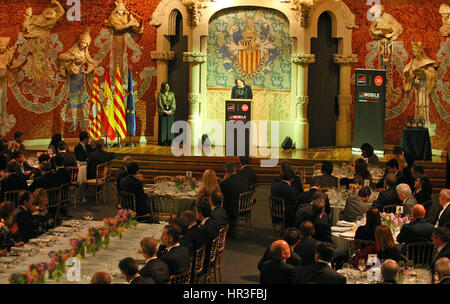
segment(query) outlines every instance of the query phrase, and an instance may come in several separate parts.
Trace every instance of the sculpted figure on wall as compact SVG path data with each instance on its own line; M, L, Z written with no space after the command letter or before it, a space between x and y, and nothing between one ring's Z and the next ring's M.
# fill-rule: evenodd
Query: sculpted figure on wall
M422 46L421 42L416 43L412 41L413 59L404 67L404 88L406 92L410 92L416 82L421 80L426 82L426 88L427 94L431 94L433 90L435 85L436 73L436 61L432 60L426 55Z
M442 16L442 26L440 29L440 34L444 37L450 37L450 6L446 4L442 4L440 8L439 12Z
M45 36L49 36L51 30L65 13L65 10L57 0L51 0L51 4L56 5L53 7L47 8L43 11L41 15L34 16L33 11L31 7L27 8L25 16L25 20L23 24L23 27L26 33L24 36L26 38L41 38Z
M369 30L370 36L375 40L387 39L390 40L397 40L399 36L403 33L403 29L401 24L395 20L393 16L385 12L383 5L375 5L370 9L373 16L374 16L374 20L371 24Z
M126 31L128 30L136 34L140 35L144 32L143 21L139 22L136 19L133 15L134 13L130 12L126 7L126 3L123 2L123 0L119 0L115 2L116 7L111 13L109 17L105 22L106 26L114 28L115 31Z

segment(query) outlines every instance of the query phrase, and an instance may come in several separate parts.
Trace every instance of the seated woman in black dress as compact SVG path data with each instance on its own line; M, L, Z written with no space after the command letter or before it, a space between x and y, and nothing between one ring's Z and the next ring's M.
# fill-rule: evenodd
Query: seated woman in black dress
M237 78L235 81L235 85L232 90L231 98L234 99L253 99L252 89L249 85L245 85L245 82L243 78Z
M396 247L394 239L392 233L390 229L387 225L379 225L375 231L375 238L376 246L379 250L378 257L381 261L390 259L394 260L398 263L402 259L400 250Z
M371 208L367 210L366 215L366 225L358 227L355 234L355 239L360 240L366 240L375 241L375 231L377 227L381 224L381 218L380 213L377 208Z

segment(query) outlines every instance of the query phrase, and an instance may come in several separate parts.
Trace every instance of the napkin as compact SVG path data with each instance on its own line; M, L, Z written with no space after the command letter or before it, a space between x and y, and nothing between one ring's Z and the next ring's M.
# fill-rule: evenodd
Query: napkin
M345 227L351 227L355 225L357 223L352 222L348 222L343 220L339 220L341 221L338 221L336 225L338 226Z
M332 228L331 226L331 231L334 232L343 232L348 231L352 229L352 227L345 227L333 226Z

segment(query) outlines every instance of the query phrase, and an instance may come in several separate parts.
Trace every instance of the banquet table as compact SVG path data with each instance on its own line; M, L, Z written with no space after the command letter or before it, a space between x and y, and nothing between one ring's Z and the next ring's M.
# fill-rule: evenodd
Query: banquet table
M81 261L81 281L69 281L65 274L58 280L49 280L47 274L45 280L46 284L89 284L93 274L99 271L104 271L110 274L112 279L112 283L126 283L120 273L118 266L119 261L126 257L133 257L140 264L144 263L144 257L137 252L140 248L140 241L145 237L152 237L157 240L161 238L162 230L166 223L154 224L148 224L140 223L134 228L125 229L122 234L122 238L116 237L111 237L110 242L107 248L102 247L95 255L87 253ZM99 221L79 221L81 224L79 230L67 233L62 236L53 236L51 231L43 235L38 239L52 238L56 238L57 242L50 247L40 248L36 245L29 243L25 245L25 248L32 248L40 251L36 256L10 256L0 258L0 284L8 284L8 276L11 274L29 270L28 267L31 264L50 261L49 252L53 251L70 249L71 247L69 240L79 235L86 236L88 232L89 227L104 227L103 223ZM15 263L4 264L13 259L19 260Z
M368 270L361 273L359 270L346 268L336 271L345 276L347 280L346 284L374 284L378 283L381 279L380 270L370 271ZM409 268L403 272L402 280L401 284L432 284L432 275L430 271L426 269L416 268Z
M169 211L169 207L170 205L174 206L174 213L179 217L183 211L188 210L194 210L195 205L195 201L197 197L198 192L194 190L190 191L177 192L172 189L168 189L160 190L154 185L148 184L144 186L144 190L147 194L152 204L156 204L161 212L165 212Z

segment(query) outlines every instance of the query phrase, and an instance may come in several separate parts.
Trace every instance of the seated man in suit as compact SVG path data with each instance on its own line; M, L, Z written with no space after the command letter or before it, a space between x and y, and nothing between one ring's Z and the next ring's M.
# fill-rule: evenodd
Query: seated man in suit
M412 209L412 218L408 224L404 224L401 229L397 237L397 242L401 244L407 244L421 242L430 242L434 230L434 226L424 220L426 212L425 208L421 204L416 204Z
M314 226L310 221L306 221L301 224L299 228L300 234L300 241L298 245L294 249L295 253L297 253L301 260L301 265L304 266L311 265L315 263L315 254L317 245L317 241L313 238L314 232Z
M343 220L349 222L356 222L357 217L362 217L370 207L370 204L368 203L371 192L370 187L362 187L356 196L348 196L345 207L343 213Z
M285 223L285 227L292 227L294 224L295 211L296 211L298 205L299 195L300 195L295 188L291 186L292 181L293 183L294 177L292 171L287 171L282 177L282 181L274 182L271 187L271 196L279 198L284 200L285 211L284 215Z
M286 263L286 261L290 256L291 250L287 242L283 240L279 240L272 243L270 250L272 258L263 264L260 276L260 284L292 284L297 281L298 269L295 267Z
M209 202L202 201L196 205L196 216L199 223L200 221L200 226L203 232L207 238L206 243L205 254L204 271L206 271L209 262L213 240L218 236L220 228L218 224L211 216L212 211Z
M448 228L444 227L438 227L440 228L435 228L435 229L432 236L432 241L435 248L435 252L433 253L433 257L430 265L433 272L434 273L435 268L435 264L437 260L444 257L449 258L450 258L450 246L449 241L450 233Z
M396 176L392 173L388 173L385 178L384 183L386 190L380 193L377 199L375 200L374 201L372 206L382 212L384 206L392 204L395 204L400 205L401 203L400 199L399 199L395 188L397 184L397 180Z
M63 158L64 162L64 167L76 167L77 163L74 155L68 151L68 146L64 141L60 141L58 144L57 149L58 153L56 154L59 155ZM56 165L53 158L51 163L54 170L56 170Z
M338 186L338 178L334 176L332 176L333 169L333 165L331 162L327 161L323 161L322 164L321 171L322 175L313 177L312 181L317 180L319 184L323 187L333 187L337 188Z
M282 180L282 176L283 178L284 174L291 170L294 176L293 182L292 182L291 186L295 188L299 194L304 192L303 185L299 176L297 174L296 175L292 169L292 165L290 161L288 160L284 160L280 162L281 175L275 178L275 182L283 181Z
M150 206L148 202L148 195L144 192L143 183L143 177L139 171L139 166L136 162L132 162L127 164L127 171L129 175L123 179L122 178L121 185L121 190L131 193L135 195L136 202L136 212L138 216L144 215L150 212Z
M440 191L439 197L439 201L442 207L442 209L438 217L437 224L436 222L436 227L445 227L450 230L450 189L445 189L445 188Z
M24 141L24 132L22 131L16 131L14 134L14 141L12 145L9 149L8 161L14 159L14 155L15 153L20 152L25 155L26 149L23 143Z
M101 272L97 272L92 276L90 284L99 285L104 285L111 284L111 276L107 273L103 271L99 271Z
M130 156L125 156L122 161L123 167L120 167L117 172L116 175L116 182L118 191L121 191L121 180L128 176L129 175L127 171L127 165L132 162L134 162L134 159Z
M256 186L257 182L257 176L254 170L249 166L250 162L250 158L247 156L240 156L239 158L241 167L240 170L239 174L244 177L245 177L248 182L249 187Z
M307 204L311 203L314 199L318 198L323 197L325 201L325 211L328 216L331 212L331 207L330 205L328 196L321 190L321 181L318 179L313 179L311 183L311 186L309 191L301 193L299 196L299 204Z
M181 229L178 225L172 224L165 226L162 233L161 239L162 243L159 247L157 255L160 260L166 263L169 267L169 271L170 275L175 275L183 273L189 270L190 266L190 254L188 248L180 245Z
M300 241L300 235L298 229L292 227L286 229L283 236L283 240L286 241L290 248L290 258L286 259L286 263L295 267L299 268L301 264L301 259L294 250ZM272 248L268 247L265 252L263 256L260 260L257 266L259 271L262 271L264 264L268 261L274 258L270 249Z
M112 160L116 157L116 154L111 152L107 152L103 150L104 145L104 141L105 140L101 139L96 141L95 146L95 150L90 153L87 164L87 179L94 179L96 178L97 170L97 165L102 164Z
M388 259L381 266L381 270L380 268L382 280L382 284L396 284L400 267L398 263L394 260Z
M65 185L66 184L71 183L71 179L72 179L70 171L64 167L64 159L61 155L57 154L54 158L55 167L55 173L54 175L56 180L57 186Z
M317 247L315 257L316 263L302 268L299 274L299 283L304 284L346 284L346 277L338 273L331 268L331 262L334 256L334 245L327 243L320 243Z
M413 207L417 204L417 202L413 195L410 186L407 184L403 183L396 186L396 191L399 198L403 203L404 210L403 215L404 216L411 216Z
M228 218L230 222L230 234L233 234L234 224L238 215L239 197L242 193L249 191L249 187L247 179L241 175L236 173L236 163L228 163L225 165L226 173L224 179L220 183L220 189L224 196L224 209L226 210Z
M438 259L435 264L435 270L439 284L450 284L450 259L444 257L439 259Z
M19 211L15 217L15 221L17 224L19 229L21 240L26 243L31 239L39 236L41 230L40 227L40 217L38 211L38 207L34 205L34 198L29 191L24 191L19 194L18 199Z
M19 164L15 161L10 161L7 166L8 176L1 180L0 185L0 195L1 201L6 200L4 196L6 191L26 190L29 188L25 179L19 172Z
M298 227L305 221L313 221L313 211L312 202L311 202L305 206L299 205L299 206L296 212L294 222L294 227ZM321 191L315 191L312 197L312 201L316 200L317 199L323 199L325 202L325 213L321 216L324 221L330 222L330 220L326 212L327 210L327 205L330 210L331 208L329 204L328 196Z
M180 240L180 245L188 248L190 253L191 257L194 257L197 250L206 244L207 237L204 233L201 228L197 223L196 214L191 210L185 210L180 216L181 223L187 227L186 232L182 236Z
M140 269L139 273L142 277L151 278L158 284L168 284L170 275L169 272L169 268L167 264L161 260L157 258L157 252L158 244L156 240L151 237L146 237L142 239L140 244L143 255L146 260L145 266Z
M125 280L130 284L155 284L155 280L151 277L144 277L139 274L139 270L138 266L136 262L133 258L129 257L125 258L120 261L118 266Z
M220 207L223 201L223 195L218 189L214 189L209 198L209 202L211 206L212 211L211 214L211 218L214 219L219 227L223 227L229 223L228 221L227 214L224 208Z
M33 191L38 188L42 188L47 190L58 186L58 182L56 179L55 175L52 171L51 166L48 162L44 162L44 163L40 165L41 175L42 176L36 177L33 181L33 182L29 187L29 191Z
M92 147L89 143L89 136L87 132L86 131L82 131L81 133L80 131L79 137L80 141L78 145L75 146L74 151L76 160L80 162L86 162L88 158L90 151L91 153L93 149Z
M21 151L14 153L14 160L18 163L19 167L19 174L21 174L26 180L30 179L33 175L39 176L40 172L35 168L31 167L27 162L25 156Z
M397 180L397 185L403 183L405 183L409 185L413 182L412 181L407 175L406 177L402 170L400 170L399 167L398 161L395 159L390 159L386 164L387 169L388 173L392 173L396 176Z
M325 203L323 199L319 198L320 199L315 199L312 203L312 208L313 214L311 222L314 226L314 230L315 232L313 238L319 241L333 243L331 232L331 227L328 221L324 216L325 210Z

